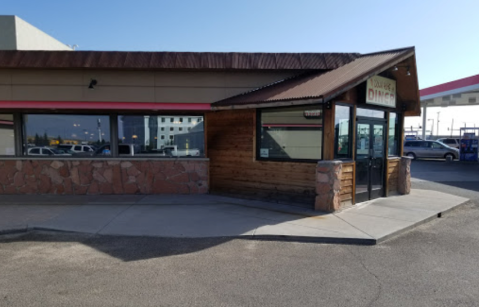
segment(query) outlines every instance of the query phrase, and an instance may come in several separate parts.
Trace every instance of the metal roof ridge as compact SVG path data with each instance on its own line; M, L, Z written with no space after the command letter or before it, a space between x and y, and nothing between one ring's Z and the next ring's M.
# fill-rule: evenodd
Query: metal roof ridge
M360 58L361 57L370 56L375 55L389 53L401 52L406 51L415 51L415 46L411 46L409 47L399 48L387 50L376 52L361 54Z

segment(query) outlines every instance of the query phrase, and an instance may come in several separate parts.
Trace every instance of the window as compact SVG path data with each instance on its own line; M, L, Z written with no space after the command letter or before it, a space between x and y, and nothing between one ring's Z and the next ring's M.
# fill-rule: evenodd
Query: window
M398 156L399 154L399 136L400 132L399 128L398 117L396 113L392 112L389 115L389 127L388 148L388 155L391 156Z
M183 128L181 127L179 127L179 131L183 131Z
M170 118L170 123L174 123L174 118Z
M444 146L438 143L432 142L431 144L431 148L434 149L444 149Z
M257 159L285 159L308 160L320 160L322 157L322 126L323 122L322 115L322 106L310 106L306 107L281 108L271 109L265 109L260 111L260 118L258 121L258 147Z
M192 119L190 118L188 118L188 123L191 123Z
M38 152L32 149L40 147L48 147L51 149L55 149L64 144L79 144L99 146L110 142L110 129L109 116L101 115L75 115L53 114L26 114L23 116L24 128L24 153L27 155ZM49 155L55 155L70 156L82 151L82 146L79 145L74 147L73 152L69 153L65 153L55 150L49 150ZM46 151L40 155L47 155Z
M380 118L384 119L385 117L385 112L383 111L368 109L361 108L357 108L356 113L357 116L364 117L369 117Z
M161 131L165 131L165 127L161 127Z
M6 155L8 156L15 155L15 143L14 139L15 135L13 114L0 114L0 155Z
M182 123L183 122L183 118L179 118L179 122Z
M164 123L165 123L165 118L163 118L165 117L161 118L161 122Z
M335 157L337 159L344 159L351 158L351 137L350 139L351 131L351 108L347 106L339 105L335 105L335 144L334 142Z
M173 127L169 127L170 135L165 135L163 127L158 127L162 117L154 115L122 115L118 117L118 136L121 141L120 146L128 146L128 155L143 155L174 156L181 157L191 156L200 157L204 156L204 132L203 125L195 125L196 131L191 130L189 133L180 132L183 128L176 129ZM170 118L172 121L175 117Z

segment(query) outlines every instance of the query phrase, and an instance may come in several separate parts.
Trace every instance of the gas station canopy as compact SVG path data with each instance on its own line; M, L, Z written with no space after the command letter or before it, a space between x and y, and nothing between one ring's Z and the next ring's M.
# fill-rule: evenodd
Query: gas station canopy
M479 75L469 77L445 83L420 90L421 107L441 107L456 106L475 105L479 105Z
M461 106L479 105L479 75L469 77L445 83L420 90L420 99L421 103L423 120L422 131L422 138L425 139L426 135L427 107L438 107Z

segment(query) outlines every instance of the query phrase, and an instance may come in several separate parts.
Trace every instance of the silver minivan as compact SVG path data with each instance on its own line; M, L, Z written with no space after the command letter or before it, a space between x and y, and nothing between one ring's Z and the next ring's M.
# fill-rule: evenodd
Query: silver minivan
M446 158L451 157L451 159L459 159L459 150L455 148L450 147L440 142L434 141L406 141L404 145L404 154L414 159L419 158Z

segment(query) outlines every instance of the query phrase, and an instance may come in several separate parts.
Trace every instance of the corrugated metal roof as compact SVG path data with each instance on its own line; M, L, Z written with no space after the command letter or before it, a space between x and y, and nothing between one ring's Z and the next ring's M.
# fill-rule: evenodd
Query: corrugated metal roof
M310 70L326 70L335 69L359 57L359 53L232 53L210 52L128 52L106 51L0 51L0 68L15 68L90 69L208 69L217 69L221 70L234 69L261 70L273 69Z
M239 108L259 104L266 104L281 101L312 99L322 98L326 101L343 89L344 91L362 82L372 74L377 74L389 64L393 65L414 54L414 48L405 48L401 49L363 55L346 64L327 72L317 72L305 74L252 91L219 101L212 104L213 108L232 107ZM334 60L331 56L329 65L333 65Z

